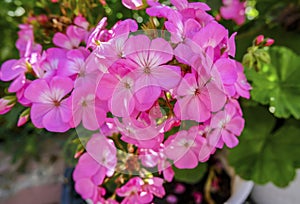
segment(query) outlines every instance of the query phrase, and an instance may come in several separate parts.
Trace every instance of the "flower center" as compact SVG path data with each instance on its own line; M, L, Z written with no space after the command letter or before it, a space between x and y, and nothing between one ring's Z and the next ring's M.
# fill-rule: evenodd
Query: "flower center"
M54 100L53 103L55 107L61 106L60 105L60 101L56 100Z
M124 86L126 89L130 89L131 87L131 86L127 81L126 83L125 81Z
M195 96L200 94L200 89L198 87L196 90L195 88L194 94Z
M148 66L144 68L144 73L146 74L150 74L151 72L151 70Z

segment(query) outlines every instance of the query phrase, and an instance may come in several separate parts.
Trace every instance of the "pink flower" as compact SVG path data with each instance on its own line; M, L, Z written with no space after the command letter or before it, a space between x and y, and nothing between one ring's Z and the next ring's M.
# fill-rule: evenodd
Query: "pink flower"
M53 38L53 43L57 46L62 48L69 49L78 48L82 40L83 41L85 38L86 30L77 26L72 25L67 28L66 34L60 33L56 33Z
M223 5L220 9L220 13L223 18L227 20L233 20L238 25L242 25L245 21L245 15L246 1L244 1L240 2L240 0L223 0Z
M59 66L58 65L57 75L64 76L74 76L79 75L79 77L85 75L85 61L87 57L90 53L87 50L83 49L75 49L71 50L66 53L66 60L63 60L61 64L63 65Z
M117 163L116 152L116 148L112 140L106 138L104 135L100 134L94 134L87 144L86 149L89 154L103 167L105 168L106 174L109 177L113 175Z
M194 126L196 127L192 127L189 131L184 130L180 131L173 135L168 138L165 142L165 152L166 156L174 161L174 165L178 168L183 169L190 169L195 168L198 164L198 158L199 150L201 146L201 141L199 140L198 133L198 127Z
M86 19L85 17L78 15L80 16L76 16L74 20L74 24L84 29L84 30L88 30L89 24L89 23Z
M141 0L122 0L122 4L129 9L136 10L138 10L142 8L143 6L143 1Z
M121 117L127 117L131 115L135 107L136 101L134 95L133 97L134 92L133 87L134 89L134 80L131 74L126 75L122 78L119 76L115 77L114 75L109 74L105 74L101 79L98 86L97 95L101 100L108 100L108 107L110 111L111 111L113 115Z
M212 76L209 76L207 73L203 72L200 74L193 74L189 73L185 75L185 76L179 85L176 91L177 95L177 101L175 104L174 111L177 117L183 120L194 120L199 122L203 122L209 119L211 115L211 113L219 110L223 107L226 101L226 96L219 84L218 80L211 80Z
M43 79L38 79L34 81L29 85L24 94L26 98L32 102L31 113L30 112L32 122L36 127L41 128L45 127L47 130L55 132L63 132L67 131L70 127L69 123L71 118L70 98L64 98L73 88L73 82L69 78L59 77L53 77L49 82Z
M123 118L121 124L116 118L116 124L118 128L122 135L121 138L125 142L133 144L141 148L154 148L158 146L163 140L163 135L161 132L163 125L156 125L156 121L151 119L150 124L146 124L146 121L135 121L134 119L128 118Z
M190 8L195 9L200 9L204 11L206 11L210 10L210 7L205 3L201 2L197 2L189 3L188 0L171 0L171 2L179 11L183 11L182 10Z
M234 97L238 98L240 96L249 99L250 97L250 91L252 88L250 84L247 81L246 77L244 73L244 69L241 63L237 62L236 61L236 66L238 77L236 83L234 84L236 92L236 96Z
M238 143L238 139L237 138L241 133L244 127L244 120L241 116L238 111L240 108L237 103L228 102L230 103L226 104L225 109L219 112L214 115L213 116L211 120L211 127L215 129L213 131L214 137L210 136L207 138L209 139L211 144L218 144L222 147L224 143L230 148L231 148L235 147ZM218 136L214 136L220 134L220 141L218 141Z
M149 167L153 168L153 167L157 166L157 168L160 175L162 173L165 180L169 182L171 182L173 179L175 174L172 168L172 166L169 162L168 159L164 153L164 146L165 145L161 144L160 145L151 149L139 149L139 157L142 163L145 167Z
M215 48L227 35L228 37L228 30L227 30L220 24L214 21L208 24L204 27L197 33L195 35L193 39L200 47L204 49L210 46L210 47Z
M139 36L134 36L128 39L125 45L124 51L125 57L133 62L135 69L133 73L136 80L134 90L135 96L137 100L140 105L137 109L142 111L150 108L158 98L161 94L161 90L168 90L174 88L179 82L181 78L180 72L180 68L175 66L163 65L173 58L173 50L168 42L161 38L157 38L151 41L147 36L143 35L137 35Z
M38 66L38 62L40 58L40 56L39 52L34 52L32 49L32 41L28 41L27 44L25 52L23 57L22 57L18 60L12 59L5 62L1 65L0 79L4 81L9 81L13 80L8 89L9 92L15 92L22 91L22 90L29 81L30 80L26 80L26 74L28 73L34 76L38 76L39 77L41 72L40 71Z
M106 108L105 104L98 99L96 97L94 91L90 87L86 86L84 87L79 87L75 89L74 90L72 94L72 115L75 128L77 126L78 126L81 121L84 127L89 130L95 130L99 129L104 122L106 117Z
M40 64L41 69L45 72L43 76L41 77L44 78L51 79L51 77L56 76L59 69L63 69L59 67L65 66L64 65L66 58L66 50L59 48L48 48L43 54Z
M116 149L112 141L99 134L94 134L88 142L86 148L87 152L83 154L80 158L78 163L73 173L73 178L75 182L75 189L84 199L92 201L94 203L101 202L99 203L116 203L109 200L106 202L103 197L105 194L105 189L99 186L103 183L106 176L110 177L113 175L116 164Z
M27 54L26 53L28 54L28 44L31 44L31 52L33 52L40 53L42 49L42 46L39 44L34 43L34 39L33 26L28 24L20 24L19 26L20 30L18 33L18 39L16 42L16 46L19 51L21 57L23 57Z
M84 153L80 158L77 164L73 173L73 178L75 182L75 190L81 195L83 199L90 200L95 203L102 200L102 196L104 196L106 192L104 188L98 186L102 184L105 177L106 170L94 159L88 153Z
M120 188L119 187L116 191L117 195L121 197L126 197L122 200L121 204L146 203L150 203L153 199L153 195L154 195L161 198L165 195L165 191L163 187L163 181L161 178L155 177L147 179L144 180L139 177L134 177L129 180L125 185Z
M186 20L184 23L182 15L179 12L176 11L170 12L168 20L165 24L166 29L172 34L171 39L173 43L185 42L186 38L192 39L195 34L196 33L200 30L201 26L196 20L191 18Z

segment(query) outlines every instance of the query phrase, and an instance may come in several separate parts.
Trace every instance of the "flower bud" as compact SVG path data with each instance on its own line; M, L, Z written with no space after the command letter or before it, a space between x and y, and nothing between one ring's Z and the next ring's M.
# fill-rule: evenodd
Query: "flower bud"
M255 43L256 45L260 45L264 40L264 35L260 35L256 37Z
M268 38L266 41L265 46L270 46L275 42L274 39Z
M28 121L30 113L30 108L28 108L24 110L21 114L18 120L17 126L19 127L23 125Z
M4 114L10 111L13 106L14 106L16 101L16 97L14 96L7 96L0 99L0 114Z

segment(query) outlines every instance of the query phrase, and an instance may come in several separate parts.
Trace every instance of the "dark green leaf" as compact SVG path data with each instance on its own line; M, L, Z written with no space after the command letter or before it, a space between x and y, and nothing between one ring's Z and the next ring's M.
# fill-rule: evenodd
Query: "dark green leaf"
M173 167L173 169L175 173L175 179L178 181L184 182L192 184L194 184L200 181L203 177L207 170L207 163L199 163L197 167L193 169L179 169L175 167Z
M290 50L284 47L274 47L269 50L271 60L271 64L264 64L259 72L252 69L247 71L247 75L253 83L253 89L251 93L253 99L261 103L270 105L270 111L277 117L287 118L291 116L291 115L300 120L300 85L299 81L300 75L300 57Z
M274 132L275 124L275 119L266 109L259 107L252 107L245 110L246 127L240 138L240 144L235 148L230 151L229 159L230 163L235 169L237 174L246 179L252 180L259 184L264 184L268 182L272 182L276 185L281 187L286 186L294 179L295 174L296 164L299 164L300 144L300 127L289 124L284 124L275 131Z

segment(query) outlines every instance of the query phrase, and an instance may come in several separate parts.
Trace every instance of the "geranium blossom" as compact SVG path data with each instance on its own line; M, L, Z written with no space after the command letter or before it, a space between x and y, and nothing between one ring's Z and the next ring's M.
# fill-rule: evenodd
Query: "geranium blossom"
M149 203L153 200L153 195L160 197L162 197L165 195L165 191L162 185L164 181L160 178L154 177L155 178L150 178L146 180L145 181L138 177L133 177L135 178L130 179L125 185L120 188L116 190L118 196L125 197L121 203L123 204L142 203Z
M167 65L163 65L171 60L173 55L173 50L168 42L161 38L157 38L151 41L147 36L143 35L137 35L139 36L134 36L128 39L125 45L124 52L126 58L131 60L134 64L136 69L133 72L136 78L134 90L136 98L141 106L136 108L140 110L145 110L150 108L161 94L161 90L174 88L178 84L180 79L181 79L179 67Z
M220 9L220 13L223 18L227 20L229 20L231 19L235 21L237 25L242 25L245 21L245 15L246 1L234 0L223 0L223 5Z
M196 167L198 164L198 158L199 150L201 146L201 141L199 140L198 133L198 127L193 127L188 131L184 130L180 131L174 135L173 135L166 140L165 145L166 146L165 151L167 157L173 160L176 167L179 168L187 168L191 169Z
M232 148L238 144L238 140L237 138L241 133L244 127L244 120L239 113L238 109L240 109L240 107L235 103L230 102L226 105L224 110L219 112L212 117L211 122L211 127L214 128L212 135L213 134L220 134L219 141L218 140L216 141L217 136L211 137L209 137L210 143L218 144L218 146L223 146L224 142L228 147Z
M166 194L162 183L172 181L175 175L174 166L181 169L192 169L198 166L198 162L206 162L217 149L225 145L231 148L238 144L238 137L244 128L244 121L238 99L242 97L249 98L250 86L246 80L242 65L235 60L235 32L229 37L229 31L208 13L209 6L202 2L194 2L190 3L186 0L170 0L171 7L156 0L141 1L137 0L122 0L125 6L132 9L140 9L149 6L146 12L156 18L150 18L150 22L142 26L144 33L138 32L138 23L132 19L119 20L109 29L107 17L102 18L96 27L92 29L82 14L74 18L71 24L66 27L65 32L56 33L52 39L53 45L44 49L34 41L33 25L22 25L16 45L20 53L20 58L6 61L1 65L0 80L10 81L9 96L0 99L0 115L8 112L16 102L26 107L19 117L18 126L25 124L30 118L35 127L42 128L52 132L65 132L71 128L84 128L84 135L78 135L81 143L77 147L75 158L80 158L73 174L76 190L87 203L103 204L128 203L151 203L155 196L161 198ZM235 1L224 1L225 7L220 8L224 18L231 12L229 17L241 23L241 16L237 18L232 11L244 9L236 6ZM35 18L33 16L28 22L33 24ZM43 18L45 24L48 18Z
M176 105L175 103L174 111L177 117L181 118L183 120L194 120L199 122L203 122L209 119L211 115L211 113L220 110L224 105L226 100L226 96L224 92L220 88L218 84L210 77L204 72L202 75L194 74L186 74L178 87L176 91L178 98Z
M71 114L70 102L69 98L63 98L71 91L73 87L73 82L68 78L58 77L54 77L48 82L43 79L39 79L32 82L25 92L25 97L32 102L31 113L30 112L32 122L36 127L41 128L45 127L47 130L55 132L64 132L70 128L69 123L72 115Z

